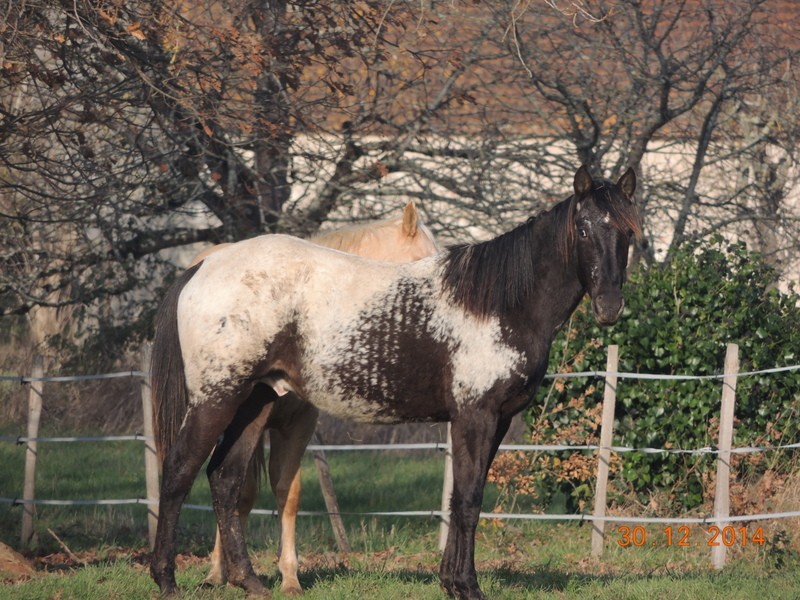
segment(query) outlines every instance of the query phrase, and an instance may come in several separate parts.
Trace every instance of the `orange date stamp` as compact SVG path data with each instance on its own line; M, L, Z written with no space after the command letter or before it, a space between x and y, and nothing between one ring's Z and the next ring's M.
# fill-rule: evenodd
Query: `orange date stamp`
M698 530L693 531L689 526L683 525L678 527L667 526L656 532L648 531L644 526L621 526L617 528L618 539L616 541L620 547L636 547L651 546L674 547L688 547L696 545L701 545L710 547L719 546L731 547L735 546L762 545L766 542L762 526L751 531L746 527L725 526L721 527L714 525L706 527L702 532L702 540L698 536Z

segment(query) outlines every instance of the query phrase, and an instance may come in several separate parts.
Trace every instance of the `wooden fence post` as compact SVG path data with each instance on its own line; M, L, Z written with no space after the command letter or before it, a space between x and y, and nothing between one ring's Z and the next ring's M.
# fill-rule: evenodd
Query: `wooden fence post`
M23 547L28 546L33 537L33 524L35 513L35 506L32 502L35 498L35 484L37 453L38 442L34 439L38 437L42 405L43 377L43 357L37 354L34 358L29 394L29 398L24 480L23 493L21 543Z
M714 510L715 525L721 530L730 524L716 519L725 519L729 518L730 504L729 488L730 478L730 463L733 429L735 397L739 365L739 349L737 344L729 343L726 350L721 405L716 480ZM716 569L723 569L726 559L726 545L721 542L716 546L712 546L712 563Z
M443 484L441 506L441 517L439 537L439 550L443 552L446 546L449 529L450 517L450 503L453 486L452 438L451 435L451 426L449 422L447 425L447 445L445 451L445 459Z
M616 396L618 364L618 345L609 345L608 350L603 405L600 438L598 454L598 461L595 497L593 515L597 520L592 521L591 552L593 556L600 556L604 548L604 540L605 522L601 519L606 516L607 494L607 488L613 432Z
M143 433L145 437L144 450L144 460L145 470L148 525L148 534L150 549L154 547L159 510L159 464L154 437L153 418L153 410L149 375L151 351L151 346L148 342L142 349L140 369L144 374L141 381L141 391L143 422Z
M352 552L341 515L326 456L323 450L314 450L312 453L317 470L321 489L328 513L336 542L340 552L347 553ZM321 437L315 431L313 438L315 444L322 445Z

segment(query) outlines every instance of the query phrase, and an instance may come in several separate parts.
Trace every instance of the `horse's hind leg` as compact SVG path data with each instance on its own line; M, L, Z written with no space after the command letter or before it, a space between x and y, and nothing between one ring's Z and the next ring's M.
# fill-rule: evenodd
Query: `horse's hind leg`
M208 474L214 507L218 522L228 582L243 588L251 595L269 596L269 592L254 573L247 552L240 515L240 494L251 463L254 449L259 442L271 407L270 402L275 395L262 396L253 394L242 404L215 450L208 467Z
M319 411L312 405L290 394L279 399L276 403L268 424L270 428L270 452L269 467L270 481L277 503L281 526L280 556L278 563L282 578L281 592L288 595L302 594L302 588L297 577L298 563L295 540L297 515L301 491L300 468L302 457L316 427Z
M258 472L260 468L254 454L251 460L238 502L237 507L243 533L246 533L248 517L255 504L258 491ZM221 586L227 583L227 577L219 528L216 527L215 544L209 558L210 562L209 572L204 581L204 585L215 586ZM263 445L263 440L258 443Z
M221 539L219 529L217 525L215 536L215 542L213 550L209 556L210 566L208 575L205 578L203 584L207 586L222 586L227 582L227 578L224 565L224 560Z
M175 577L176 529L181 506L193 483L197 473L229 420L235 407L228 409L217 405L203 404L190 407L176 439L166 456L163 464L158 523L155 544L151 560L151 574L165 596L178 592Z

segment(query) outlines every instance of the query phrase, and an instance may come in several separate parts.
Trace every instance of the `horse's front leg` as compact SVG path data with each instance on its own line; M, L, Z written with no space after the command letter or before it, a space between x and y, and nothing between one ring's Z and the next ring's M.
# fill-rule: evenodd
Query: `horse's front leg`
M297 576L298 562L296 547L296 521L301 493L300 466L306 448L316 428L319 412L314 406L290 394L278 400L269 421L270 433L270 450L269 467L270 481L277 503L281 526L280 539L280 555L278 564L282 579L281 590L285 595L300 595L303 591Z
M208 467L208 473L214 508L217 518L227 577L229 582L246 590L249 595L270 596L269 592L255 574L246 549L242 520L239 515L242 486L251 467L251 461L255 447L262 440L262 433L272 405L267 402L275 398L265 399L257 395L251 395L241 406L215 450Z
M481 508L486 475L499 443L508 428L509 420L499 420L496 415L483 411L458 416L451 425L453 464L453 490L451 500L450 526L447 541L440 568L441 584L450 595L460 600L486 600L478 584L474 561L475 536Z

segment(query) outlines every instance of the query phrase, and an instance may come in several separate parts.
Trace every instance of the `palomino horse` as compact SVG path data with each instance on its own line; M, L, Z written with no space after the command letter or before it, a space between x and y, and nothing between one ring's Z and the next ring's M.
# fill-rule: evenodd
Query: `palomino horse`
M583 166L574 177L574 194L548 211L488 242L456 246L418 262L393 264L366 260L278 234L254 238L215 254L183 274L168 291L159 314L153 350L154 383L165 400L189 407L164 461L159 520L150 572L164 594L175 593L176 525L181 506L204 459L213 451L208 471L230 581L254 595L270 595L249 562L236 504L252 453L268 418L267 399L250 395L256 383L266 384L276 398L291 391L316 406L339 416L371 422L450 421L454 471L450 528L438 575L447 592L460 599L485 599L478 585L474 562L474 542L487 472L513 416L530 403L544 375L553 338L587 292L598 323L613 324L623 311L622 289L631 238L639 232L638 214L632 199L637 179L630 169L616 183L593 179Z
M282 579L281 591L292 596L303 592L297 576L298 563L295 542L296 519L300 495L300 462L317 423L318 411L315 406L290 393L275 400L270 410L266 425L270 432L269 479L276 499L281 528L280 555L278 564ZM340 229L313 237L311 242L368 258L392 262L405 262L418 260L434 254L439 249L432 234L424 224L413 202L409 202L400 217ZM258 444L244 483L238 504L238 512L244 529L257 495L258 481L264 462L263 439ZM217 529L215 545L210 558L211 568L205 582L212 585L223 585L226 581L221 538ZM193 259L189 267L196 265L209 255L231 245L221 244L206 249ZM158 415L162 407L158 397L159 409L154 412ZM261 391L258 385L253 392Z

